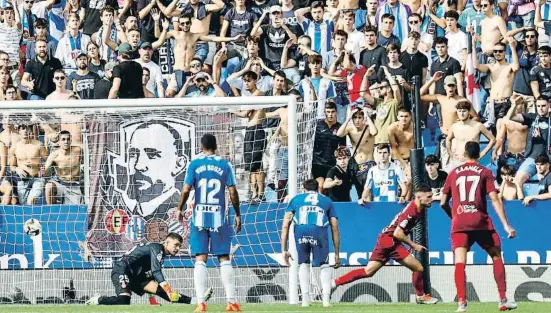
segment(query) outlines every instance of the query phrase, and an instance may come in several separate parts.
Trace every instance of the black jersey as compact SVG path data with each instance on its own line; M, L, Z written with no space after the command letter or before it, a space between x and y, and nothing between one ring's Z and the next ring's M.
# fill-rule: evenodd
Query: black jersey
M124 254L122 258L118 260L116 265L126 268L129 274L134 277L143 277L152 278L159 283L165 282L165 279L161 269L165 256L162 244L156 243L148 243L146 244L141 244L134 247Z

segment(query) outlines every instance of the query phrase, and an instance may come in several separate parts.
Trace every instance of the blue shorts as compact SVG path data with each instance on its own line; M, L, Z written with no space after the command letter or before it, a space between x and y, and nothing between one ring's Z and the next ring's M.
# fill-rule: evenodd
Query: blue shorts
M214 231L207 229L200 229L191 224L191 231L189 241L192 255L208 254L219 255L229 255L231 247L231 242L233 234L233 229L230 225L223 226Z
M197 43L195 49L195 57L201 60L202 63L204 63L207 58L209 52L209 48L208 43L207 43L201 42L203 43Z
M536 168L535 159L531 158L526 158L522 163L518 169L518 172L522 172L526 174L531 178L533 176L537 173Z
M328 262L329 248L329 243L327 231L327 228L323 228L315 226L307 226L299 225L295 227L295 239L298 255L298 264L308 263L312 263L313 266L319 266ZM312 260L309 259L312 253Z

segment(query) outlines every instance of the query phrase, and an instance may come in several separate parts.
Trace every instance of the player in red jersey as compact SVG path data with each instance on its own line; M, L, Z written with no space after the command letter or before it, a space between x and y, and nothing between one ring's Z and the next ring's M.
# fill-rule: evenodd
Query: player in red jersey
M467 253L474 243L478 243L493 259L493 270L499 293L500 301L498 307L500 311L516 309L517 305L506 298L506 283L505 270L501 256L501 244L499 236L496 232L491 219L488 214L486 196L489 195L494 208L510 238L514 238L516 234L514 229L508 223L504 210L503 204L497 194L495 187L495 180L491 171L477 163L480 156L480 147L479 143L471 141L465 144L465 156L468 161L450 172L442 190L441 206L452 219L451 234L452 247L455 257L455 281L459 305L457 312L467 312L465 264ZM447 204L451 195L452 201L452 208Z
M384 228L378 238L377 243L365 268L354 270L332 281L333 288L350 283L362 278L371 277L385 264L391 259L393 259L413 271L413 283L416 295L416 302L420 304L435 304L439 300L424 293L423 275L423 267L419 261L413 256L410 253L402 243L406 244L417 252L421 252L425 247L414 242L407 237L423 215L423 211L431 206L432 200L432 189L427 186L422 186L416 189L415 195L415 199L408 204L392 221L388 226Z

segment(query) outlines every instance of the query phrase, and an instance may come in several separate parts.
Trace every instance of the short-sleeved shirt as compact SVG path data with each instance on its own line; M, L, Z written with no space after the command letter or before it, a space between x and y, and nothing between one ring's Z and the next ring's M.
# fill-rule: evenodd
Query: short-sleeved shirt
M73 81L76 81L76 90L74 90L78 94L81 99L94 99L94 95L95 87L96 82L100 80L100 77L95 73L90 71L85 75L79 75L76 71L71 73L66 81L66 90L73 90L73 85Z
M520 68L518 72L516 73L513 86L513 91L520 94L525 95L532 95L532 92L530 84L530 73L531 69L538 65L539 61L538 55L536 50L532 55L526 48L522 48L517 51L519 60Z
M398 199L400 184L405 184L407 181L403 172L400 166L396 166L392 163L385 169L378 168L380 166L375 166L369 169L367 176L365 188L370 189L373 197L373 202L396 202Z
M85 9L85 19L83 23L83 34L91 35L98 31L102 24L100 17L100 12L104 7L108 6L112 7L117 12L119 8L118 1L114 0L80 0L80 7Z
M393 34L391 34L391 36L387 38L388 37L383 36L381 32L379 32L377 36L377 44L383 47L388 47L388 45L393 44L400 46L401 46L401 43L399 38Z
M545 69L539 65L532 68L530 72L530 81L536 81L538 82L540 94L551 98L551 68Z
M451 233L470 231L483 230L494 230L493 224L488 214L487 203L486 196L492 192L496 192L494 176L490 170L476 163L469 162L456 168L449 173L442 191L442 194L451 195L452 201L451 211L452 217Z
M311 49L317 53L322 55L326 53L332 49L331 43L332 41L332 34L335 27L335 23L331 20L324 20L317 22L313 20L308 19L304 19L301 25L306 35L310 36L311 40Z
M276 28L271 25L262 25L261 28L263 32L260 38L259 49L260 47L260 53L263 58L273 63L280 64L284 45L288 41L289 37L285 31L282 27Z
M455 59L449 56L445 60L441 61L439 57L431 64L430 72L431 76L435 73L439 71L443 72L443 77L452 76L458 73L461 73L461 67L459 62ZM438 94L444 95L446 94L444 86L444 79L440 79L440 80L436 82L435 89L435 93Z
M424 68L428 68L428 59L426 55L419 51L413 54L409 54L406 50L400 54L399 60L403 65L410 73L411 77L418 76L422 77Z
M399 105L396 99L392 99L386 102L382 99L375 99L373 106L377 113L375 118L374 123L377 129L378 133L375 138L375 144L386 143L390 143L388 129L392 123L397 122L397 114L399 107Z
M114 67L113 73L113 77L122 79L120 84L118 98L144 98L144 92L142 86L142 79L143 71L142 66L138 63L134 61L125 61Z
M551 172L548 172L543 179L540 180L538 186L538 193L539 195L549 193L549 188L551 185Z
M330 127L323 119L318 121L315 133L313 155L313 164L329 167L336 165L336 160L334 156L334 152L338 147L346 145L346 138L337 136L337 132L341 125L341 124L337 122Z
M225 191L226 187L235 186L235 180L232 166L228 161L217 155L202 155L191 161L187 170L184 183L193 187L195 194L195 204L192 219L193 225L200 228L218 229L219 227L227 225L226 210L226 198Z
M317 227L326 228L329 224L329 220L333 217L337 218L337 216L331 199L317 192L312 192L312 191L297 195L292 199L286 209L286 212L290 212L294 214L293 219L296 227L304 226L309 227Z
M328 189L328 194L332 201L337 202L350 202L351 200L350 193L352 184L350 178L347 173L347 172L338 166L334 166L327 172L326 179L330 179L334 180L336 178L342 181L342 185L337 185L333 187Z
M448 175L445 171L439 170L438 169L438 174L435 180L431 179L427 172L427 175L426 173L428 185L431 187L433 196L439 196L444 185Z
M340 71L340 76L346 78L347 82L347 87L349 95L350 102L354 102L360 98L360 91L361 85L363 78L368 69L361 65L358 65L351 74L344 69Z
M375 65L375 72L370 78L369 76L369 81L372 82L377 80L377 72L381 66L388 64L386 53L386 49L379 45L374 48L374 49L370 50L366 48L360 52L360 62L364 67L369 68L373 65Z
M229 25L229 36L234 37L240 35L248 35L254 26L254 22L258 19L257 18L256 14L249 10L242 13L238 13L235 8L231 8L225 15L223 20L228 21Z
M529 127L526 143L525 156L534 159L538 156L542 154L548 154L548 149L550 145L551 117L542 117L534 113L523 113L523 120L522 124Z
M382 230L382 234L387 235L393 237L394 231L399 227L403 229L405 236L409 235L415 226L422 217L423 216L422 212L418 212L416 207L415 200L413 200L400 212L398 213L388 226L387 226Z
M31 91L32 93L41 97L45 98L56 89L55 84L53 80L54 72L59 69L63 69L61 63L57 58L49 57L43 64L36 58L30 61L25 64L25 73L29 73L31 77L34 81L34 90Z

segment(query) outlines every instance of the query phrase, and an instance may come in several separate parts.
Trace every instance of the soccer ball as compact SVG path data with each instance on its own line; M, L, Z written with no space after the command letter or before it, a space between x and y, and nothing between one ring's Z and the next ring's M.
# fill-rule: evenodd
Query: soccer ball
M38 220L31 218L24 223L24 230L27 235L32 236L30 237L36 236L41 233L42 226Z

